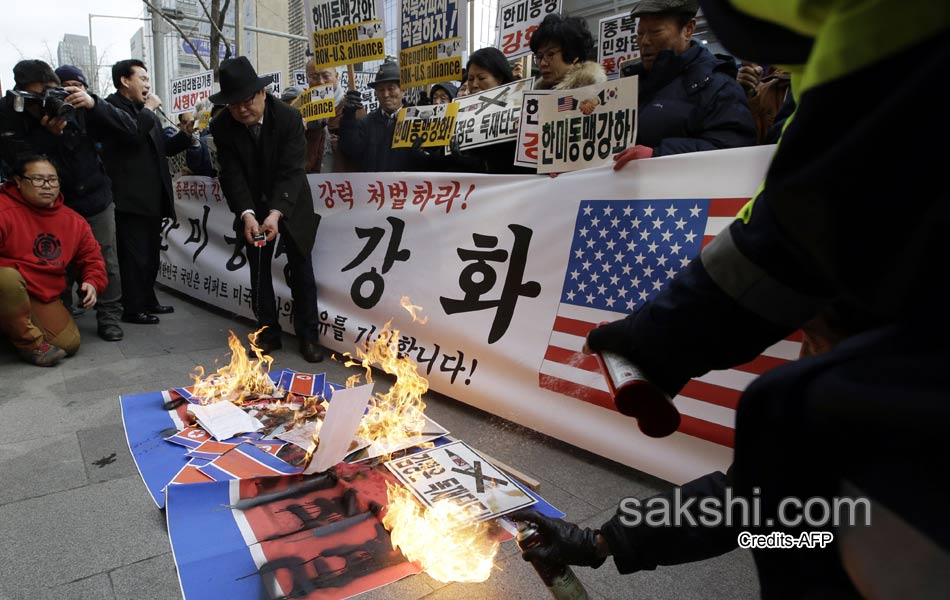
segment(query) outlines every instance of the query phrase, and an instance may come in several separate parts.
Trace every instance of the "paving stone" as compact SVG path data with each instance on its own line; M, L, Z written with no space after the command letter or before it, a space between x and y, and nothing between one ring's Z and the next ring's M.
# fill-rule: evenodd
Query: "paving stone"
M70 394L101 390L127 385L136 380L162 381L167 382L170 388L188 382L187 374L193 366L184 358L175 354L127 359L90 369L80 373L70 373L65 375L66 392Z
M77 433L82 456L83 463L89 482L99 482L126 477L138 476L138 472L128 446L123 427L120 422L82 430Z
M0 505L83 486L88 483L79 452L79 446L75 432L62 435L38 438L23 442L0 445L0 477L3 483L0 487Z
M65 584L49 591L49 598L59 600L114 600L115 597L108 574L102 573Z
M147 598L151 600L181 600L182 596L172 553L168 552L152 558L147 559L118 568L110 572L110 576L116 600L139 600Z

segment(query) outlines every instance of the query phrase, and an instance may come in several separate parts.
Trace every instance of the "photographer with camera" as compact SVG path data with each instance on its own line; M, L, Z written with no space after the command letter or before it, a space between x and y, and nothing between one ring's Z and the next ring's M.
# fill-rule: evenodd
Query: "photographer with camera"
M96 151L96 143L107 137L135 135L135 124L130 117L78 86L60 87L60 80L48 64L39 60L23 60L14 66L15 87L0 102L0 155L6 175L23 156L41 154L49 157L57 166L66 206L79 213L89 224L101 248L109 282L96 305L98 335L109 342L124 338L119 323L121 312L121 286L116 249L116 234L112 184ZM70 79L83 78L81 71L73 67L78 74Z

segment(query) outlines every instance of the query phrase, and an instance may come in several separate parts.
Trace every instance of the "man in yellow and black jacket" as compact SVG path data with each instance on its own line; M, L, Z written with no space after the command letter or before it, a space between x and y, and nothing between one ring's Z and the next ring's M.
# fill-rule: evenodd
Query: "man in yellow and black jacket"
M761 497L761 523L714 528L625 526L620 513L596 531L526 513L517 517L539 523L551 542L525 556L598 567L611 554L622 573L709 558L736 548L739 532L797 534L810 529L834 532L835 541L823 549L754 549L763 598L872 598L900 584L908 598L939 597L949 589L947 570L933 567L950 563L950 532L944 516L950 493L946 479L950 458L939 432L950 417L950 404L944 372L950 363L950 303L936 291L950 261L950 194L946 185L947 152L929 150L949 138L944 99L933 87L950 69L950 3L921 0L703 0L703 13L724 46L739 57L790 69L797 107L785 128L762 187L729 228L722 233L654 299L623 320L594 329L588 336L589 349L620 351L672 397L691 378L748 361L831 306L844 307L862 323L829 351L774 369L751 384L737 407L734 463L727 474L713 473L677 489L683 498ZM873 507L870 527L782 525L778 512L784 498L832 500L836 495L869 498Z

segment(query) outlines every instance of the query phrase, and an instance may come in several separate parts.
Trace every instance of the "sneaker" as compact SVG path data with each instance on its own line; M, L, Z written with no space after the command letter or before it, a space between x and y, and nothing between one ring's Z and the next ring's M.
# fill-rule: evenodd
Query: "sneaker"
M45 342L39 346L31 350L21 350L20 355L23 360L37 366L46 367L54 366L66 357L66 352L62 349Z

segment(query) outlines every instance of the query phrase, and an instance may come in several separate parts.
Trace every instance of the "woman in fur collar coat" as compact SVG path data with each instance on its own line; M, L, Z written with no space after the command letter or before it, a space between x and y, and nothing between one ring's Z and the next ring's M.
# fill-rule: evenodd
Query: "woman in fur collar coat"
M535 61L540 70L541 76L535 83L535 89L554 89L558 90L579 88L607 81L607 76L602 66L596 60L596 51L593 37L585 21L577 17L563 17L558 14L551 14L546 17L538 28L532 35L530 46L535 55Z

